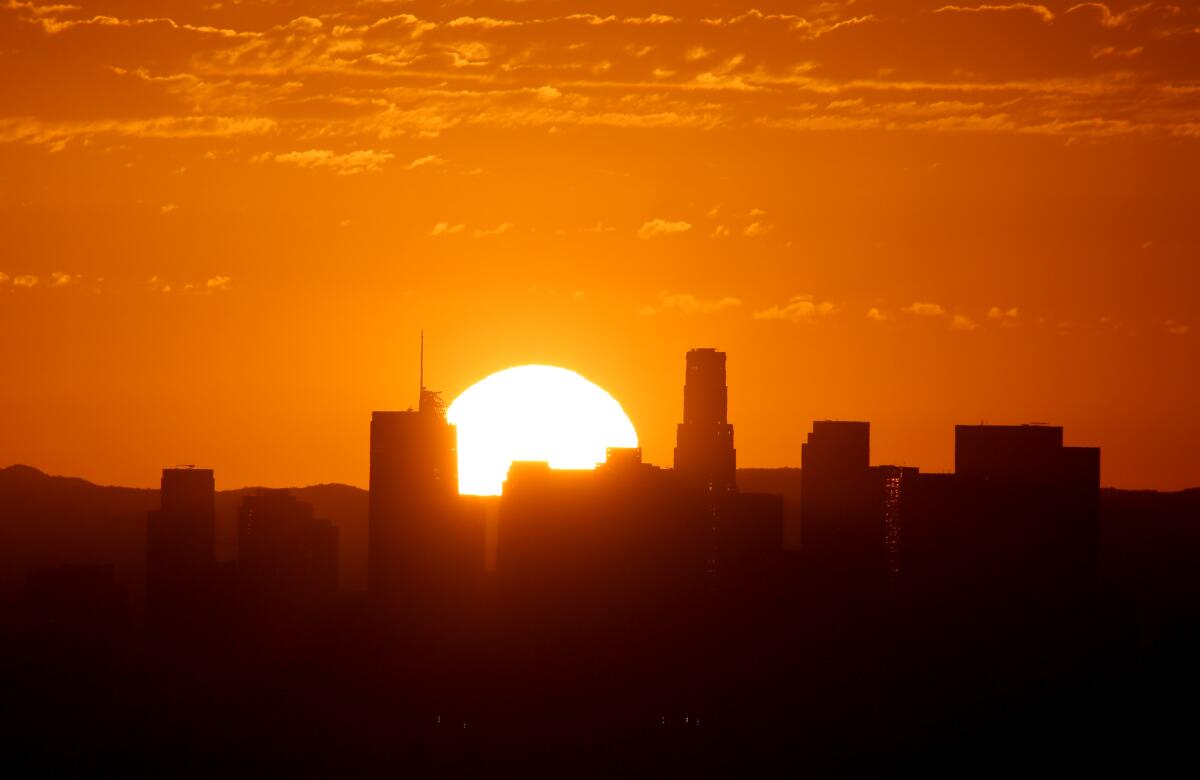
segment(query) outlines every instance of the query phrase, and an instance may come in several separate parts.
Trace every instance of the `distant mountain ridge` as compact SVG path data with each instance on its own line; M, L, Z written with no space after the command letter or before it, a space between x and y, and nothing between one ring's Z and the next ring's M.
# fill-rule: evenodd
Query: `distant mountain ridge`
M144 587L146 519L148 512L159 507L159 489L97 485L81 478L49 475L35 468L21 464L0 468L0 602L16 591L30 571L71 563L94 563L115 565L119 581L127 588L135 605L140 603ZM365 589L367 490L333 483L285 489L314 506L317 515L331 519L340 529L341 587L349 591ZM262 488L246 487L216 492L217 559L232 560L236 555L236 519L242 498Z

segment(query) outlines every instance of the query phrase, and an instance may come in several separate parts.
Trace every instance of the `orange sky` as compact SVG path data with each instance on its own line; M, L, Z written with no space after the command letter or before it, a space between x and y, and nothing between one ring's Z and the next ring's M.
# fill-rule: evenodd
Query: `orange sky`
M874 461L950 469L954 423L1047 421L1065 425L1068 444L1101 445L1105 486L1175 488L1200 484L1200 222L1200 7L1195 3L704 2L325 0L0 2L0 322L4 335L0 411L0 465L18 462L111 484L155 485L162 465L193 462L215 468L219 486L366 481L369 412L415 404L417 329L428 331L427 383L453 395L497 368L534 361L568 366L608 389L630 413L650 461L670 464L687 347L714 346L729 352L730 402L741 466L795 465L812 418L871 419Z

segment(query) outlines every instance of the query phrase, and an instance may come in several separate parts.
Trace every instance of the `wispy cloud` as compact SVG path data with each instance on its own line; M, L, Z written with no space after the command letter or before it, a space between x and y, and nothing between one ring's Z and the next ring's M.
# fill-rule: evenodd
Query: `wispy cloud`
M406 166L406 170L412 170L420 168L432 168L444 166L446 161L439 156L431 154L414 159Z
M999 322L1003 327L1015 327L1021 314L1017 307L1004 308L996 306L992 306L989 310L987 315L989 319Z
M509 222L504 222L493 228L487 229L476 229L472 231L471 236L477 238L500 235L511 231L514 227L513 223Z
M673 221L657 218L643 224L636 235L641 239L649 239L657 237L683 233L692 230L692 225L685 221Z
M448 222L438 222L427 235L434 237L450 236L462 233L467 227L463 224L452 224Z
M902 308L903 312L919 316L933 317L946 315L946 311L942 306L936 303L918 301Z
M660 294L658 304L645 307L641 310L641 314L650 315L666 310L672 310L686 315L709 314L726 310L741 305L742 301L734 297L728 296L719 298L707 299L700 298L690 293L676 293L664 291Z
M254 162L273 161L277 163L294 165L301 168L330 170L340 175L350 175L381 170L384 164L393 158L394 154L369 150L360 150L339 154L327 149L311 149L277 154L266 153L253 158Z
M973 6L964 6L948 5L934 10L933 13L975 13L980 14L1010 12L1029 13L1047 23L1052 22L1055 18L1054 13L1044 5L1021 2L1007 4L984 4Z
M814 323L836 312L837 308L835 304L829 301L817 302L811 294L794 296L785 303L754 312L753 318L761 320L781 320L795 322Z

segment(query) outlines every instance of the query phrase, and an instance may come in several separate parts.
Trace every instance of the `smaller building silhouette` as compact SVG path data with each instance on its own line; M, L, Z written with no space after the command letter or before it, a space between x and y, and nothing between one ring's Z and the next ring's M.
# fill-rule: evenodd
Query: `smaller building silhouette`
M261 490L243 498L238 517L238 559L241 576L253 598L266 610L289 612L317 611L335 597L338 586L338 530L329 520L316 518L311 504L299 500L287 490Z

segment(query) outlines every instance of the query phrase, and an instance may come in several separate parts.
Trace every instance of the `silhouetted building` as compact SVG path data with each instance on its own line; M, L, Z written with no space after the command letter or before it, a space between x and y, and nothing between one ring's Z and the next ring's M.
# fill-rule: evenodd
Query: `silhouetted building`
M607 461L593 470L556 470L541 462L515 462L510 468L501 500L497 552L497 573L507 585L534 597L540 592L551 599L578 598L580 594L602 592L611 597L647 597L666 589L678 588L685 579L699 577L706 569L711 534L705 499L700 494L684 488L672 473L641 462L639 449L610 448Z
M736 482L736 456L733 427L727 420L726 354L711 348L691 349L686 355L686 375L684 391L684 421L677 427L677 443L674 456L674 467L678 477L690 483L701 486L717 495L734 489Z
M1098 448L1063 447L1063 428L1036 424L1015 426L961 425L955 427L955 474L966 502L960 522L970 524L974 532L963 544L975 560L977 572L1009 591L1040 599L1056 592L1068 596L1091 588L1095 583L1099 529L1099 495L1100 461Z
M1099 537L1099 449L1064 447L1062 427L1039 425L995 426L962 424L955 429L955 474L947 475L921 474L907 496L903 559L910 588L922 599L976 611L984 607L1014 611L1061 607L1073 603L1095 586Z
M147 528L147 614L149 622L161 628L184 626L203 605L209 591L215 570L215 547L214 480L212 470L181 467L164 469L161 478L160 509L149 512Z
M422 388L418 411L374 412L371 420L369 521L368 586L377 603L425 608L443 600L456 598L453 594L482 575L485 551L484 519L480 507L461 501L458 494L456 429L445 420L445 409L438 394Z
M688 644L699 595L706 592L712 544L710 501L703 493L680 483L672 472L641 463L638 450L610 450L608 461L593 470L556 470L541 462L513 462L500 499L496 571L503 636L504 674L517 676L513 696L520 698L533 691L556 706L575 707L580 697L601 702L612 696L635 699L674 685L673 674L697 661L700 654ZM674 659L665 670L661 658Z
M802 444L801 543L811 561L842 589L851 588L878 593L886 584L889 572L887 534L881 476L872 472L869 463L869 422L816 421L806 442Z
M909 518L912 512L912 496L916 482L921 476L918 468L884 465L870 468L874 481L873 489L878 490L883 524L884 551L886 562L888 589L897 587L905 573L904 566L904 549Z
M329 520L316 518L311 504L300 501L287 490L260 490L256 494L244 496L239 512L238 541L240 575L262 608L293 611L319 609L336 595L338 584L338 530Z
M765 493L751 493L736 491L719 500L714 529L713 571L724 587L738 583L745 584L756 578L773 574L783 552L783 533L784 501L782 495Z

